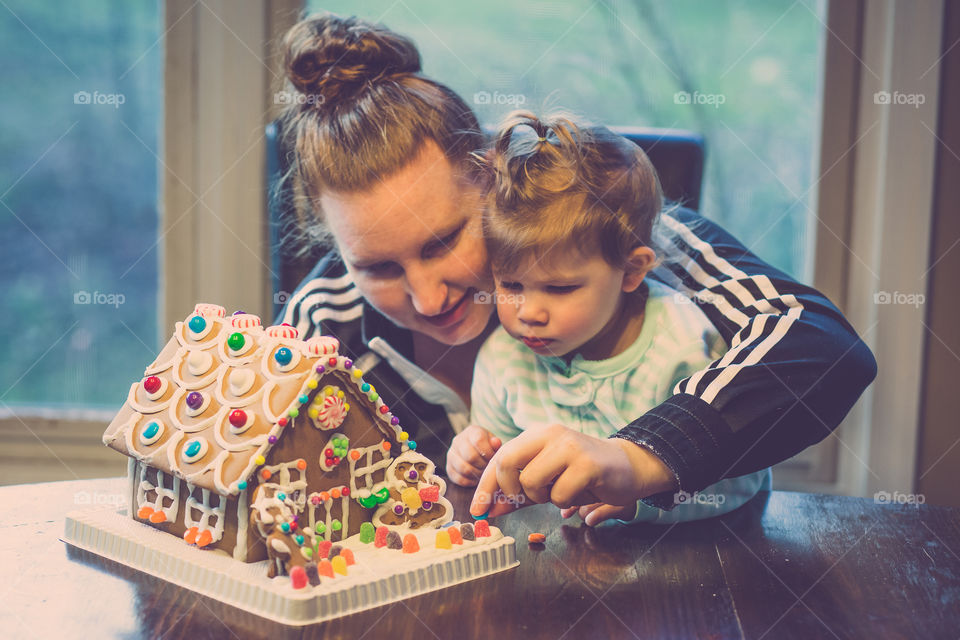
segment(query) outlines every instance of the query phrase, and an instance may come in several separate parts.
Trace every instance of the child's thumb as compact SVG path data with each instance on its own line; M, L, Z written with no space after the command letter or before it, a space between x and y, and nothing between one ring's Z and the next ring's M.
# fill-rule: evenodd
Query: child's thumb
M490 441L489 439L490 444L495 451L499 449L502 445L502 441L499 437L495 436L491 436Z

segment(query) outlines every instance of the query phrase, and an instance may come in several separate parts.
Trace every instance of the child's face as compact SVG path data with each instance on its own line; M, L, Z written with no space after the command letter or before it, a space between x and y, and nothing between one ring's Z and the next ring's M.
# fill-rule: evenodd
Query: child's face
M625 270L612 267L599 255L584 257L568 251L555 250L538 260L531 258L524 261L513 271L495 273L497 292L497 308L502 325L511 336L521 341L537 354L547 356L563 356L582 349L608 325L616 312L622 293L637 286L626 278Z

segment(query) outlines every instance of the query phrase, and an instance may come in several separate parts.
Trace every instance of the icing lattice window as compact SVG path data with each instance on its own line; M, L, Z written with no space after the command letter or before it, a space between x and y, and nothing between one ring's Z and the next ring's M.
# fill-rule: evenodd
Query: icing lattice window
M349 519L350 499L343 487L332 490L312 493L309 500L309 521L310 529L325 540L342 539L346 537L349 527Z
M138 511L148 506L154 513L162 513L166 522L172 522L176 520L178 512L179 502L180 479L156 469L156 483L151 483L147 477L148 465L141 463L140 472L140 480L137 493L137 507ZM154 493L154 499L150 499L148 493Z
M306 463L303 459L299 460L263 467L260 472L262 478L277 486L279 490L286 494L287 502L292 502L296 513L301 513L306 503L306 490L307 486L306 475Z
M210 489L202 488L202 503L196 500L193 494L194 487L188 484L189 496L185 505L185 524L187 528L196 527L201 531L209 531L212 536L212 543L220 540L223 534L227 501L226 497L211 494ZM216 497L216 506L211 505L211 497ZM194 517L194 512L199 512L199 518Z
M373 477L375 473L388 467L392 460L389 453L389 449L385 448L383 443L365 447L352 449L349 456L350 462L350 488L353 493L373 490L376 483Z

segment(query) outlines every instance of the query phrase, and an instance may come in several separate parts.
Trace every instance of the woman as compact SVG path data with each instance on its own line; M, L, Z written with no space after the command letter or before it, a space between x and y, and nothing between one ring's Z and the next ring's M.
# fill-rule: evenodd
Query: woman
M470 155L486 143L474 114L462 99L446 87L420 74L420 53L409 39L358 19L324 15L302 20L287 33L284 43L287 77L304 99L294 100L283 116L284 146L290 150L293 178L316 212L315 224L334 248L314 269L290 299L280 319L299 328L303 338L321 332L335 335L408 425L421 450L434 457L444 452L454 433L466 429L472 368L480 345L497 323L491 299L493 285L479 223L484 179ZM499 441L477 427L470 427L470 449L458 456L474 463L446 469L454 483L475 484L488 459L494 472L485 473L470 511L483 514L498 487L519 487L526 499L568 507L599 502L624 505L640 497L656 508L672 508L676 490L692 493L723 478L744 475L772 465L821 440L835 428L876 373L876 362L837 309L823 296L762 262L722 229L681 208L663 217L676 239L664 266L651 275L691 295L731 347L723 358L678 384L676 394L605 441L556 425L527 431L498 451ZM566 469L576 469L578 481L557 492L551 481ZM491 509L493 516L515 507L517 499Z

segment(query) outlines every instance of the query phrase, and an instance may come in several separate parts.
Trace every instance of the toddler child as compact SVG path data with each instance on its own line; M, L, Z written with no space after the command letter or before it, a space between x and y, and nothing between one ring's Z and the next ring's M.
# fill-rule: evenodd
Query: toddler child
M484 222L484 232L496 284L496 303L501 324L483 344L476 362L471 394L471 423L487 430L492 438L508 441L526 428L557 423L603 439L671 396L678 382L700 370L727 350L710 322L691 300L646 276L655 265L654 237L664 233L656 228L662 204L660 181L641 148L603 127L585 125L562 113L540 118L528 112L514 112L501 125L492 150L483 159L493 173ZM590 524L613 516L623 521L670 523L708 518L733 510L770 485L770 469L723 480L694 495L677 492L675 508L665 512L641 501L627 506L594 504L563 509L564 518L578 512ZM458 435L448 456L456 457L468 434Z

